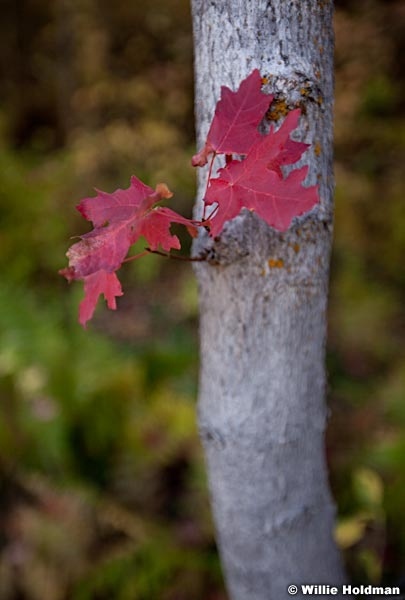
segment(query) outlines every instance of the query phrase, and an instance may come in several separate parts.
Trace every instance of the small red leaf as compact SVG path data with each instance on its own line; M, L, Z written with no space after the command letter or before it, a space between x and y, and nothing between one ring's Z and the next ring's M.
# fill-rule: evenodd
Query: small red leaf
M292 140L290 137L291 132L297 128L300 116L300 109L295 109L288 114L281 126L277 131L270 129L269 134L262 139L263 143L259 150L266 154L267 168L276 171L282 177L281 167L288 164L293 164L298 161L309 146L309 144Z
M98 190L95 198L86 198L79 203L78 209L85 218L93 222L95 227L92 231L82 236L80 241L74 244L68 251L69 267L59 272L70 281L84 279L86 294L80 308L80 323L84 323L92 316L99 294L104 293L110 308L115 307L115 296L123 294L118 280L113 273L120 267L126 256L130 246L136 242L140 236L144 236L151 249L156 250L159 245L166 251L180 248L180 240L169 232L173 222L182 224L189 228L195 228L193 221L185 218L168 208L154 205L164 198L170 198L172 194L165 184L158 184L155 191L133 176L130 187L124 190L119 189L110 194Z
M210 128L204 148L192 158L192 166L204 166L207 162L208 157L211 153L222 154L237 154L246 155L260 135L257 128L274 96L267 95L261 92L262 79L259 72L256 68L240 85L238 90L234 92L224 85L221 89L221 98L217 104L214 117Z
M309 211L318 201L317 186L305 188L302 184L307 174L308 167L293 171L284 179L281 166L296 162L309 145L294 141L289 138L290 133L298 125L299 110L295 110L288 115L280 129L274 133L272 129L267 136L262 136L254 145L245 159L241 161L233 160L218 172L218 177L210 180L205 200L207 205L218 204L216 212L210 220L211 224L210 234L215 237L221 233L225 222L237 216L243 207L254 211L268 224L281 231L287 230L293 218Z
M74 270L74 279L80 279L102 269L110 272L118 269L126 256L130 245L136 241L137 237L131 227L127 220L125 220L103 227L97 227L92 231L82 236L80 241L71 246L67 253L70 269Z
M87 321L91 319L95 310L99 296L103 294L109 309L116 310L116 297L123 295L121 285L115 273L109 273L103 270L100 270L84 278L84 285L85 297L81 302L79 308L79 322L85 328Z
M128 219L133 215L135 210L140 208L141 204L147 199L151 198L155 193L152 188L144 184L134 176L131 177L130 187L124 190L118 189L112 193L108 193L98 190L95 197L82 199L77 208L84 218L93 222L94 227L101 227L107 223L112 223ZM155 203L160 199L157 196Z
M164 207L157 207L147 213L140 223L138 234L144 236L148 242L151 249L156 250L160 244L164 250L169 251L172 249L180 249L180 243L177 236L170 235L170 224L176 222L184 225L187 227L193 227L192 221L181 216L171 209Z

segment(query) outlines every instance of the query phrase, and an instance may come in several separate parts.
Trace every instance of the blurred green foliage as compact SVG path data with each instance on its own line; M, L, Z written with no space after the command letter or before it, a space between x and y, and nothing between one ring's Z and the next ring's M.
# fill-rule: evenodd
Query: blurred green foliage
M202 458L195 425L197 373L197 293L190 267L152 256L127 264L120 274L126 291L115 314L100 306L93 324L85 332L77 325L77 306L83 290L58 276L70 238L87 227L73 209L79 199L92 194L91 185L108 191L127 186L132 172L151 185L164 180L175 192L174 208L190 215L194 190L194 175L188 161L193 152L192 47L189 7L186 0L151 0L143 7L121 0L21 0L4 4L0 26L0 77L4 92L0 104L0 536L0 600L156 600L224 600L225 596L213 535ZM402 173L405 138L401 68L403 57L402 2L365 1L336 3L336 228L331 285L328 358L331 416L327 442L333 489L341 512L336 537L343 548L351 578L360 583L398 580L405 572L405 478L405 424L404 295L405 206Z
M370 2L344 3L335 18L336 42L335 168L337 181L335 239L332 267L329 320L329 365L331 420L328 435L328 446L333 487L341 515L337 538L348 524L353 537L347 536L344 545L350 576L359 583L403 580L405 573L405 527L403 518L405 502L405 446L404 442L405 366L403 349L405 336L405 272L403 265L405 246L405 215L403 167L405 142L403 58L403 39L404 8L401 2Z

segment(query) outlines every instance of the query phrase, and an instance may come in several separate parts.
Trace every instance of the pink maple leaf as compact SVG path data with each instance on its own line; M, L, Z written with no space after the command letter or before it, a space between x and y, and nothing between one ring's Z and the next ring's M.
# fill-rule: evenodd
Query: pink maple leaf
M98 191L97 197L91 198L86 198L78 205L78 209L85 218L92 221L95 227L92 231L81 236L81 241L73 245L67 252L70 268L74 270L76 280L102 269L111 272L119 268L127 254L129 247L137 241L140 236L144 236L152 250L156 250L160 243L164 250L179 249L180 243L177 237L170 234L170 227L172 222L179 222L189 225L189 220L166 208L153 206L163 198L169 198L172 194L164 184L158 184L156 191L140 182L136 177L132 177L130 188L123 190L119 189L110 194Z
M118 189L111 193L108 193L98 190L96 197L85 198L78 204L77 209L82 215L86 219L93 222L94 227L100 227L108 223L112 223L125 220L133 217L135 209L145 208L163 198L169 198L173 195L164 184L158 184L156 191L142 182L137 177L132 176L130 182L130 187L126 189ZM149 200L154 199L152 203ZM146 203L145 207L141 206Z
M268 224L281 231L287 230L293 218L309 211L318 201L317 186L305 187L302 184L308 172L308 166L293 171L285 178L280 167L296 162L307 148L307 144L293 141L288 137L298 124L299 110L290 112L279 131L271 130L267 136L262 136L254 145L244 160L234 160L218 171L218 177L210 180L205 199L207 205L218 204L217 208L211 220L210 234L215 237L220 234L225 223L239 214L242 208L254 211Z
M274 96L264 94L261 90L261 77L259 72L256 68L240 85L238 90L234 92L224 85L221 89L221 98L217 104L214 117L208 133L206 142L202 150L192 157L192 166L204 166L207 162L208 156L213 153L218 154L235 154L246 155L260 136L258 126Z
M267 163L267 168L276 171L283 178L283 174L281 167L286 165L293 164L299 160L304 152L308 149L310 145L302 142L298 142L290 138L291 133L297 128L301 112L298 108L288 113L280 128L276 132L273 125L271 127L269 133L260 139L261 143L258 151L265 155Z
M130 187L124 190L119 189L110 194L98 190L96 197L83 199L77 208L86 219L93 222L95 228L90 232L81 236L81 240L68 249L69 267L59 272L70 281L83 279L85 283L85 296L80 309L80 322L86 322L89 314L93 311L99 295L103 293L110 308L115 304L115 296L123 294L118 279L113 273L120 267L126 256L130 246L136 242L140 236L144 236L151 250L156 250L160 246L167 251L180 248L179 239L170 233L171 223L182 223L190 229L194 227L194 223L168 208L155 206L158 201L173 196L165 184L158 184L155 191L133 176Z
M123 295L121 285L115 273L110 273L104 270L100 270L83 278L84 282L85 297L81 302L79 308L79 323L85 328L87 321L91 319L95 310L99 296L103 294L109 309L116 310L116 297Z

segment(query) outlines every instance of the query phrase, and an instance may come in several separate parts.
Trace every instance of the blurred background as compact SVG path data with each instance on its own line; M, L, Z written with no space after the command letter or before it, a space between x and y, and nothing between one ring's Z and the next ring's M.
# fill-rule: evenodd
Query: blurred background
M73 236L89 229L73 208L82 197L93 195L93 186L108 191L127 186L133 173L152 186L163 180L176 192L172 207L190 216L194 192L194 173L189 164L194 150L192 44L188 0L149 0L144 4L122 0L4 0L0 25L0 264L0 600L226 600L213 534L202 457L195 425L197 382L197 293L190 265L150 256L126 265L120 273L125 292L115 313L100 306L87 332L76 323L82 285L68 285L56 272L67 264L64 255ZM397 584L405 575L405 312L405 208L402 169L405 143L403 74L405 5L398 0L337 1L336 6L336 220L330 303L328 356L330 420L327 443L333 491L339 506L338 537L352 582Z

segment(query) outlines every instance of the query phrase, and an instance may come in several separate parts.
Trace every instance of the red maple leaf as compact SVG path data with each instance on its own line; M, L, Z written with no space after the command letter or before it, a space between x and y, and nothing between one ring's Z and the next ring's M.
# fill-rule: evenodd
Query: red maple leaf
M222 85L221 92L221 98L217 105L204 148L192 158L192 166L204 166L210 154L233 154L246 155L260 136L257 128L274 96L261 93L262 80L259 72L256 68L240 85L239 89L235 93L227 87Z
M92 318L100 295L103 294L109 309L116 310L116 297L123 295L121 285L114 271L112 274L104 270L100 270L84 278L84 285L85 297L81 302L79 308L79 322L83 327Z
M255 211L266 223L283 232L289 227L294 216L298 216L310 210L318 201L317 186L303 187L302 184L308 172L308 166L291 172L286 178L282 172L281 166L295 163L307 148L307 144L291 140L289 136L298 124L300 110L293 110L287 117L278 131L271 129L268 135L262 136L253 146L244 160L233 160L218 171L218 177L210 180L205 199L207 205L217 204L217 208L211 220L210 234L215 237L221 233L224 223L238 215L242 208Z
M85 280L85 297L80 307L80 322L84 324L91 317L100 294L104 294L109 307L115 309L115 297L122 294L121 286L114 272L120 267L126 256L130 246L136 242L140 236L144 236L151 250L156 250L159 245L165 250L180 249L180 243L178 237L170 234L170 225L175 222L186 225L189 229L194 227L194 223L168 208L154 205L161 200L173 196L165 184L158 184L155 191L133 176L130 187L124 190L119 189L110 194L98 190L96 197L83 199L77 208L86 219L93 222L94 230L81 236L81 240L68 249L69 267L59 272L69 280Z

